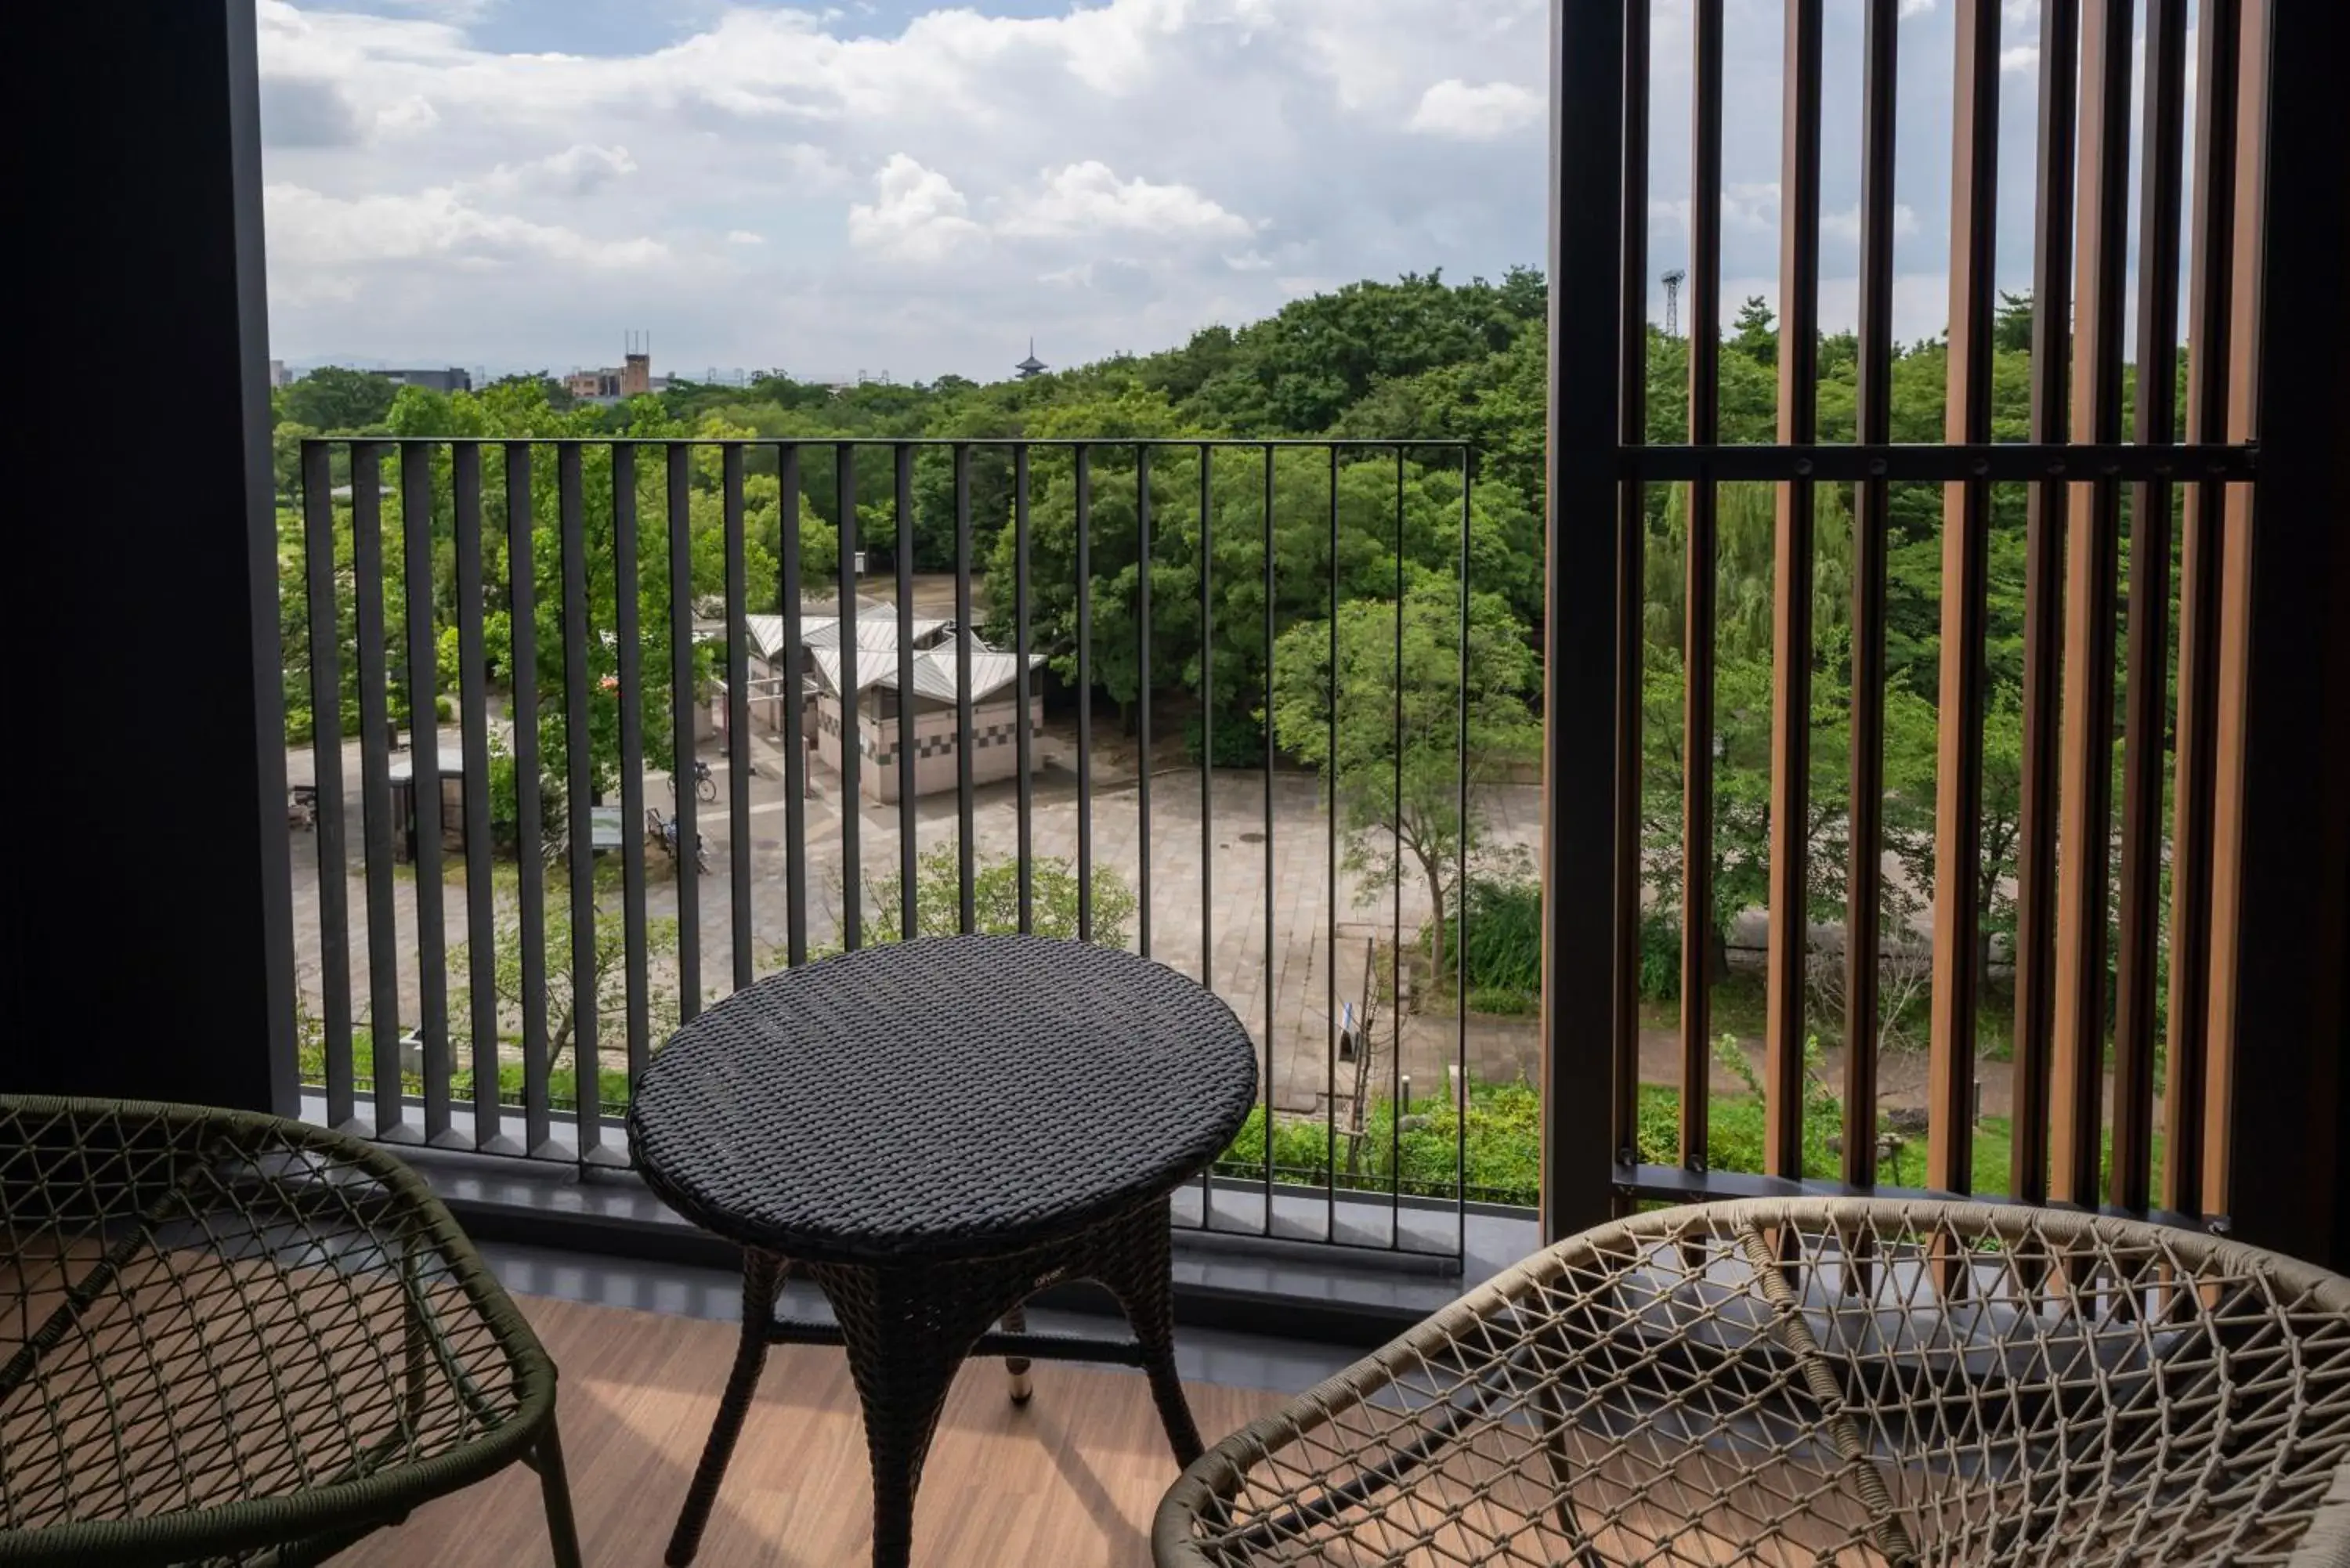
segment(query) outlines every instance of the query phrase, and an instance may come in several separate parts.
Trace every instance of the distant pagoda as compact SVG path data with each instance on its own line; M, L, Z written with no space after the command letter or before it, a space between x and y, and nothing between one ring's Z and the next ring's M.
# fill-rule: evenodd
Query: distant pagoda
M1016 364L1014 368L1020 379L1028 379L1044 373L1049 368L1035 358L1034 350L1034 340L1032 336L1027 357Z

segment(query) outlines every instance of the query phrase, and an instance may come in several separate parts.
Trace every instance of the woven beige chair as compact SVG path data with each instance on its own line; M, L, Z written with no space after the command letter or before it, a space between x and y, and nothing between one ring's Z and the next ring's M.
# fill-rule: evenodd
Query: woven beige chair
M1810 1199L1751 1201L1654 1212L1573 1237L1492 1282L1394 1343L1216 1447L1189 1469L1160 1507L1153 1539L1159 1568L1238 1568L1244 1564L1717 1564L1975 1563L2350 1566L2350 1280L2207 1235L2072 1213L1980 1204Z

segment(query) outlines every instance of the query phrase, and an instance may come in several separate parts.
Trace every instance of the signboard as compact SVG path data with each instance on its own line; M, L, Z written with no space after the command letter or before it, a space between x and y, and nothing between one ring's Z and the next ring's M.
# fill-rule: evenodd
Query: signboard
M622 808L618 805L593 805L589 807L591 848L595 850L618 849L623 845L623 827Z

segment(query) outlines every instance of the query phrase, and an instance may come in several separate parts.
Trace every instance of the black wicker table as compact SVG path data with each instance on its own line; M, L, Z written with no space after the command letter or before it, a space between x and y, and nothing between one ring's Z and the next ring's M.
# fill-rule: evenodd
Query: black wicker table
M1028 1358L1126 1361L1144 1368L1178 1462L1189 1465L1203 1450L1173 1365L1168 1194L1227 1147L1256 1098L1256 1049L1229 1006L1165 966L1121 950L1035 938L963 936L869 948L769 977L686 1023L641 1077L629 1116L635 1153L648 1183L680 1213L744 1248L743 1333L714 1425L667 1552L671 1565L691 1562L772 1343L844 1345L864 1415L874 1489L874 1563L892 1568L909 1562L913 1499L931 1435L958 1366L973 1353L1005 1356L1016 1402L1026 1401ZM1131 1344L1026 1334L1023 1303L1048 1285L1096 1282L1115 1295L1134 1329ZM791 1272L815 1282L830 1302L837 1324L778 1319L775 1297Z

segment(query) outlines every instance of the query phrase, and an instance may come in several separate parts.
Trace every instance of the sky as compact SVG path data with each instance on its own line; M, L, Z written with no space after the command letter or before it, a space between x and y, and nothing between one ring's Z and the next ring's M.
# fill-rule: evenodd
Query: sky
M650 333L656 373L779 368L803 379L1003 377L1029 348L1055 366L1176 346L1207 324L1240 325L1341 282L1436 269L1460 279L1545 259L1546 0L989 0L947 8L908 0L830 6L657 0L259 0L271 353L297 366L328 362L564 371L619 362L625 332ZM1939 333L1946 320L1952 0L1901 0L1895 334L1908 341ZM1776 294L1782 10L1776 0L1727 0L1723 320L1748 294ZM1827 3L1822 316L1831 328L1852 323L1857 256L1860 6ZM1656 0L1651 271L1685 259L1689 181L1689 0ZM1999 282L2018 290L2029 281L2037 0L2003 0Z

